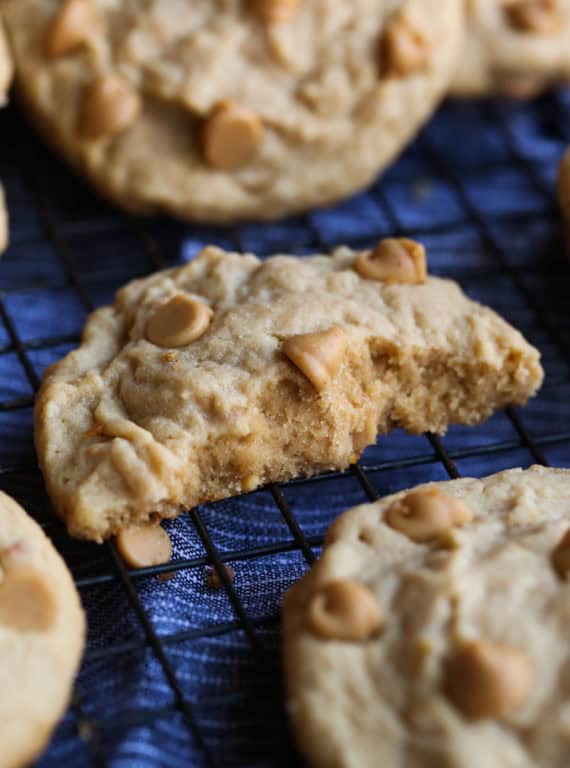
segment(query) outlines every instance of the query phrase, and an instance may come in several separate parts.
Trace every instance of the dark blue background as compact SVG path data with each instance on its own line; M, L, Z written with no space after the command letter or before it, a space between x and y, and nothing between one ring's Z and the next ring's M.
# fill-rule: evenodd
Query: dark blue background
M394 433L366 451L360 464L373 490L380 495L420 481L448 478L448 471L476 475L542 460L557 466L570 466L570 268L564 252L554 189L557 162L570 138L570 93L560 91L529 104L473 103L445 105L404 155L369 191L333 208L270 225L248 224L233 228L197 227L163 220L143 221L121 214L100 201L37 141L13 107L1 114L0 176L6 183L11 222L11 246L0 262L0 486L19 500L45 526L72 569L89 616L89 641L73 704L40 765L46 767L108 765L114 768L203 765L270 766L296 764L281 705L279 649L279 609L284 590L305 571L332 519L347 507L367 500L362 476L354 471L263 491L210 505L167 525L174 544L176 578L161 581L155 573L126 576L113 560L111 548L72 542L52 516L36 465L32 439L33 392L44 368L74 346L89 309L109 301L120 284L152 269L190 259L206 242L266 254L281 250L301 255L343 243L366 247L384 235L406 232L427 244L431 272L456 278L470 295L494 307L541 349L547 376L542 392L524 409L499 413L478 428L451 428L442 441ZM234 592L206 588L206 565L214 556L229 562L235 571ZM178 700L151 645L159 637L167 667L178 685Z

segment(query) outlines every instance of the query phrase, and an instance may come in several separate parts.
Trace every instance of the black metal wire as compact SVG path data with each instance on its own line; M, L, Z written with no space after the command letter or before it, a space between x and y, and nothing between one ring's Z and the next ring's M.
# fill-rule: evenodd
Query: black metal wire
M456 460L487 456L524 448L533 461L547 465L543 447L570 442L570 430L534 437L525 426L524 417L515 409L507 408L505 412L517 435L516 439L449 450L438 436L426 435L431 451L368 464L361 460L346 472L329 472L317 477L296 480L284 486L270 485L268 489L290 532L291 538L281 542L226 552L218 552L199 508L191 510L189 519L200 537L206 555L149 568L130 570L125 567L112 543L106 545L113 569L94 575L75 578L79 589L115 583L120 584L137 618L143 634L133 640L87 649L86 660L99 661L149 648L160 664L174 698L174 707L181 712L188 729L209 764L213 764L206 741L166 651L169 645L243 630L257 659L262 659L265 652L256 629L278 622L278 616L250 617L222 564L290 552L300 552L309 567L315 560L315 549L323 544L323 536L306 536L284 492L287 487L310 486L316 488L325 480L351 474L358 480L366 500L379 498L370 475L435 463L441 464L450 478L459 477ZM526 286L521 276L533 273L533 267L512 268L493 233L494 225L543 219L545 214L511 213L483 217L471 203L460 177L436 147L424 141L435 167L454 190L462 212L461 218L453 222L417 228L404 227L381 186L375 185L373 196L379 210L390 224L392 233L419 236L452 232L468 225L478 233L486 249L495 258L492 266L473 270L461 268L463 274L494 279L497 275L506 276L532 313L537 326L545 332L566 365L570 367L570 345ZM166 635L157 634L135 587L138 582L167 572L201 568L211 564L218 573L237 620ZM48 201L36 182L30 157L21 151L18 155L22 178L30 192L47 239L53 246L63 266L68 284L73 287L87 312L94 307L90 292L77 267L69 239L113 230L120 218L112 216L57 225ZM73 704L78 731L87 744L92 764L99 767L105 763L98 742L98 733L108 728L128 728L135 724L151 723L172 713L172 708L131 710L110 722L86 717L82 703L83 695L78 691ZM39 379L28 352L77 342L77 335L71 334L23 340L0 294L0 318L6 328L9 341L0 347L0 355L15 353L32 388L37 391ZM502 131L511 154L510 164L526 172L535 190L543 196L547 208L552 211L552 193L517 145L511 130L499 112L490 107L488 117ZM150 269L161 268L168 264L162 245L141 221L122 217L121 226L127 221L139 242ZM16 411L33 406L33 398L23 394L0 402L0 412ZM311 217L303 219L314 250L327 250ZM32 463L0 464L0 476L7 477L23 470L37 469ZM18 285L18 289L54 287L29 281ZM237 248L243 251L239 230L233 230L233 238ZM366 244L357 235L352 245ZM112 269L104 277L113 279Z

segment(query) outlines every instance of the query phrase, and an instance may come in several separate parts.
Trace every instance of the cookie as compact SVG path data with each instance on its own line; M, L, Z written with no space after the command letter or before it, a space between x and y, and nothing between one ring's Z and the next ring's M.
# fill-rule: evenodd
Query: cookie
M47 745L53 729L66 709L84 645L85 623L78 595L65 564L41 529L13 499L0 491L0 688L0 765L4 768L20 768L34 760Z
M560 166L558 180L558 194L564 222L565 235L568 249L570 254L570 149L568 149L562 159Z
M457 73L451 91L457 96L505 95L515 97L530 97L557 83L570 80L570 0L465 0L468 19L468 38L463 52L459 60Z
M112 3L101 0L4 0L2 7L13 47L20 93L47 139L106 196L135 213L165 211L184 218L224 222L246 218L268 219L334 201L366 185L401 150L429 116L451 80L464 22L458 0L195 0L191 3L163 0Z
M347 466L381 433L400 426L412 432L443 432L450 422L474 424L507 403L524 403L542 383L539 353L494 312L468 299L452 281L427 276L423 246L412 241L387 239L371 251L356 252L343 247L330 256L257 258L208 247L187 265L132 282L118 293L114 305L97 310L87 321L80 347L47 370L35 406L35 437L38 456L53 504L73 535L98 541L125 527L157 516L171 517L198 504L251 490L262 484Z
M321 560L287 594L284 605L284 646L288 709L300 747L314 766L417 768L498 768L523 767L560 768L569 764L568 705L570 698L570 664L567 639L570 632L570 471L534 467L526 471L514 469L481 479L464 479L421 486L348 511L337 520L328 532Z

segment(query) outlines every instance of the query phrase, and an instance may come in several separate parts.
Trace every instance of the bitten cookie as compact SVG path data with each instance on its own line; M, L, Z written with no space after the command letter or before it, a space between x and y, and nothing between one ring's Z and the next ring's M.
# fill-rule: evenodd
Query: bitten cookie
M421 486L351 510L337 520L328 533L322 557L313 569L287 594L284 607L284 645L288 711L300 746L312 765L339 768L428 768L537 768L562 768L570 764L568 713L570 702L570 583L570 471L534 467L526 471L515 469L482 479L465 479Z
M570 0L465 0L468 18L468 36L465 48L458 62L458 69L452 88L452 94L460 96L478 96L500 94L516 97L530 97L559 82L570 81Z
M398 426L415 433L430 430L442 433L450 422L477 423L501 405L525 402L542 383L539 353L494 312L466 298L454 282L427 276L424 247L410 240L387 239L371 251L356 252L344 247L329 256L255 258L207 247L190 264L130 283L118 293L114 305L97 310L88 320L80 347L47 370L36 402L35 433L38 456L52 501L73 535L99 541L131 523L140 523L154 516L174 517L183 509L252 489L262 484L349 465L376 436Z
M564 221L565 234L568 252L570 253L570 148L565 154L560 165L558 181L558 191L560 204Z
M0 768L20 768L31 763L47 745L53 729L67 707L74 678L78 668L84 644L85 622L77 593L65 564L41 529L14 500L0 491Z
M194 0L185 4L175 0L141 0L116 4L101 0L4 0L2 6L13 47L20 92L46 137L107 196L125 208L139 212L166 211L181 217L215 221L270 218L333 201L364 186L402 149L433 110L450 81L463 31L462 10L457 0Z

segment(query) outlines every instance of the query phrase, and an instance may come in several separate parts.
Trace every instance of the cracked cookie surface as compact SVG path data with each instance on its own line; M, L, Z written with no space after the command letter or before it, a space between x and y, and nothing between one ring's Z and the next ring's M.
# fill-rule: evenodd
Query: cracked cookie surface
M78 668L84 644L85 623L79 599L71 577L63 561L41 529L13 499L0 491L0 681L2 694L0 698L0 763L3 768L19 768L35 759L49 741L52 731L68 705L74 678Z
M363 768L382 765L403 768L442 766L457 768L564 767L569 762L568 715L570 658L567 639L570 628L570 471L535 467L525 471L514 469L481 479L464 479L421 486L348 511L335 521L328 533L321 559L286 595L283 617L287 706L299 744L312 765Z
M217 221L273 217L333 201L367 184L404 146L426 120L449 85L464 28L458 0L303 0L299 3L235 0L132 0L128 3L102 0L3 0L2 7L13 48L20 92L46 137L106 195L128 209L142 212L167 211L181 217Z
M444 432L450 422L475 424L500 406L527 401L543 381L538 352L494 312L468 299L454 282L425 276L425 257L420 245L404 239L383 241L374 251L358 253L343 247L330 256L297 257L277 256L264 260L207 247L187 266L156 273L127 285L117 295L114 305L99 309L88 319L79 348L46 370L35 408L35 436L38 456L52 502L74 536L100 540L128 525L156 516L173 517L183 509L248 490L265 483L347 466L380 434L400 426L416 434L425 430ZM371 279L360 275L382 265L398 278Z
M452 94L463 97L493 95L502 95L524 98L534 96L552 85L570 80L570 0L464 0L468 22L467 42L458 62L458 68L451 90Z

